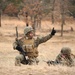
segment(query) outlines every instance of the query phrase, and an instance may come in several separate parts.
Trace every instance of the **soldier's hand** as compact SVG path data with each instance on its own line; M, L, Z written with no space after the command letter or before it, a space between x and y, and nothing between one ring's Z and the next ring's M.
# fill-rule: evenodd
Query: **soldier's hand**
M54 31L54 26L51 32L51 35L55 35L56 31L55 29Z

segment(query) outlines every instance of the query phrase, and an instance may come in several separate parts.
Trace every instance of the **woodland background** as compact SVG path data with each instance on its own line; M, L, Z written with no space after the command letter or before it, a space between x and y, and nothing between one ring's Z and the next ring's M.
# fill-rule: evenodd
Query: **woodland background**
M43 61L46 60L44 61L50 60L55 60L56 56L60 53L61 48L65 46L71 48L73 54L75 54L75 0L0 0L0 75L75 75L75 66L71 67L64 66L60 65L52 66L54 65L48 66L47 63ZM35 37L38 36L45 36L50 33L53 27L54 27L57 32L54 37L47 41L47 42L40 44L38 48L39 54L38 58L40 62L39 63L38 65L26 65L16 66L14 65L15 61L15 57L19 54L17 50L13 50L13 42L15 41L16 35L16 31L15 27L17 26L18 28L19 38L23 36L24 36L24 27L25 27L27 23L32 26L35 30Z

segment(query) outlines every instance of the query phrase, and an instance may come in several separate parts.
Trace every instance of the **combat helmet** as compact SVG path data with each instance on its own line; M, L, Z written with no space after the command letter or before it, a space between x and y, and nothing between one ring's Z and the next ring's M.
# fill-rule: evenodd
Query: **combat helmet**
M63 47L61 50L62 55L63 54L70 55L71 53L71 49L68 47Z
M25 36L28 32L33 31L33 28L30 26L26 26L24 30L24 34Z

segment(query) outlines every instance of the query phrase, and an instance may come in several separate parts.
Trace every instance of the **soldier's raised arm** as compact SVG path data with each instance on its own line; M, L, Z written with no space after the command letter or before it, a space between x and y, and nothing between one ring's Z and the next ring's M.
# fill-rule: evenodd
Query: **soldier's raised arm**
M40 44L45 42L54 36L56 32L57 31L53 28L50 34L49 34L45 36L40 38L38 37L36 40L36 46L38 46Z

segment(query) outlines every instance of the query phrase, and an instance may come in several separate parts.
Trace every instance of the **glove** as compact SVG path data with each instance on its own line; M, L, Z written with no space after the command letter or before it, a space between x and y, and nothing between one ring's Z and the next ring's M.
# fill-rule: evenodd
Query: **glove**
M56 31L55 29L54 31L54 26L51 32L51 35L55 35Z

